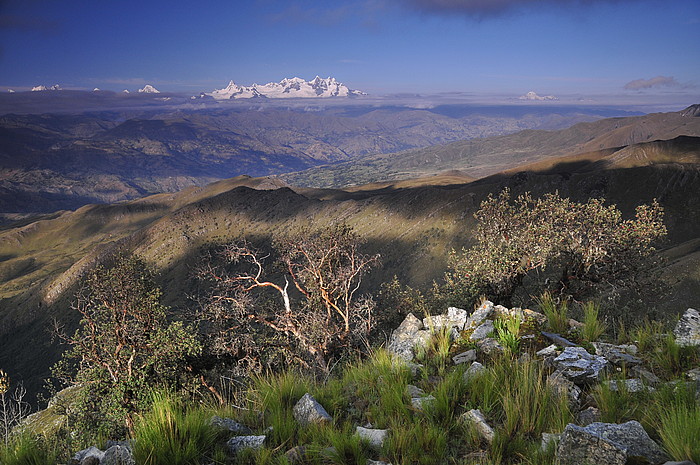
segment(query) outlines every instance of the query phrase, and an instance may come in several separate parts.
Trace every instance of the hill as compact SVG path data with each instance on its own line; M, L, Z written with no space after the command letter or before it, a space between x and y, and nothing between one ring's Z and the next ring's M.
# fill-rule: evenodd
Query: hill
M514 134L464 141L388 154L362 156L346 162L315 168L299 173L293 173L282 177L291 184L318 187L335 187L433 175L443 171L456 169L476 178L488 176L515 167L547 159L555 160L564 156L623 147L640 143L672 139L679 136L700 136L700 119L693 110L697 106L692 106L684 110L672 113L661 113L621 118L609 118L587 123L580 123L565 129L555 131L525 130Z

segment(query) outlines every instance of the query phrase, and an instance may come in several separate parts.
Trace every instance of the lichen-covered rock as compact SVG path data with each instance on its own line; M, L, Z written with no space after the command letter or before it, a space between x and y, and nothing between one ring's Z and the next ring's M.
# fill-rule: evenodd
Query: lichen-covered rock
M135 461L132 452L130 448L121 444L117 444L110 447L106 450L104 456L100 462L101 465L135 465Z
M497 340L493 338L488 337L477 342L477 346L479 350L483 353L487 355L494 355L498 353L502 353L504 351L504 347Z
M568 379L577 384L587 384L597 382L600 378L600 376L609 365L608 361L603 357L589 354L583 347L566 347L562 353L553 360L555 366L558 372Z
M262 448L266 437L265 435L255 436L257 435L245 435L243 436L236 436L230 439L227 443L229 450L234 454L236 454L243 450L248 449L258 449Z
M469 350L458 354L453 357L453 362L455 365L460 364L470 363L476 360L476 352L473 348Z
M650 392L655 390L652 387L645 385L641 379L635 378L630 379L620 380L608 380L603 382L611 391L616 392L623 390L631 393L646 392L644 391Z
M232 433L240 435L252 435L252 430L230 418L225 418L217 416L213 416L210 421L210 424L215 427L232 432Z
M600 342L594 342L591 344L595 347L596 354L602 356L614 365L619 366L625 365L629 367L642 364L642 360L634 356L632 352L636 353L637 348L633 345L616 345Z
M470 366L465 372L463 376L463 381L468 382L469 380L479 376L484 373L486 369L483 364L475 361Z
M483 414L477 409L472 409L462 415L462 420L469 424L472 424L480 435L489 443L493 442L495 437L495 433L492 427L487 423L485 418Z
M567 425L561 437L557 451L557 460L560 465L579 465L588 463L599 465L625 465L628 460L633 460L637 463L648 463L652 465L663 464L668 458L661 448L651 439L638 421L630 421L622 424L613 424L596 422L584 427L571 424Z
M587 426L592 423L599 422L602 418L600 410L591 406L581 411L578 415L578 424L581 426Z
M487 319L492 317L494 310L494 304L489 301L484 301L479 308L474 311L467 319L465 325L465 329L475 328L483 323Z
M313 423L320 423L330 421L332 421L332 417L327 412L322 405L315 400L311 394L307 393L293 406L293 416L301 426L306 426Z
M676 338L677 345L685 346L696 346L700 345L700 312L692 308L688 308L677 324L673 332Z
M411 398L411 403L414 408L418 410L423 411L435 402L436 398L431 395L415 398Z
M484 339L488 337L494 330L494 325L492 320L486 320L477 327L469 337L470 341L479 341Z
M82 464L92 457L96 458L99 464L105 454L105 452L93 446L82 450L76 453L72 460L76 463Z
M399 326L399 327L393 331L388 345L387 350L401 358L408 361L412 360L414 356L414 348L422 343L425 343L425 335L422 333L430 333L423 330L423 323L410 312Z
M423 327L432 329L434 331L438 331L445 327L452 328L456 328L460 330L464 329L465 324L467 320L467 314L466 310L461 309L454 307L449 307L446 314L430 316L423 319Z
M541 445L541 449L543 452L547 451L550 446L556 447L561 437L561 433L544 433L543 431L542 436Z
M548 386L559 396L564 396L568 399L570 407L574 408L578 407L581 398L582 390L572 381L563 376L560 372L556 372L549 377L548 376L547 382Z
M362 439L366 440L372 448L381 449L388 435L388 430L384 429L377 429L365 428L358 426L356 429L356 434Z
M408 384L406 390L407 393L410 398L419 398L425 395L424 391L420 388L414 385Z

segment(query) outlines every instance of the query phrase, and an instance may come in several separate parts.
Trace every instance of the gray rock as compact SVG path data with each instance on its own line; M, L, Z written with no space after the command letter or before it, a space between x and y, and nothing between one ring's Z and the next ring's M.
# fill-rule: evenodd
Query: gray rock
M467 319L467 313L465 310L454 307L449 307L446 314L431 316L423 319L423 324L425 328L430 328L434 331L438 331L445 327L451 328L455 328L458 330L463 330Z
M247 427L239 423L234 420L229 418L225 418L217 416L213 416L210 421L210 424L215 427L226 430L238 435L250 435L254 432Z
M562 435L557 451L557 464L562 465L579 465L588 463L599 465L625 465L629 459L636 462L645 461L653 465L658 465L669 459L661 448L651 439L638 421L631 421L621 424L612 424L596 422L584 427L571 424L567 425Z
M558 346L563 348L570 347L577 347L577 344L570 341L558 334L549 332L541 331L541 334Z
M307 448L304 446L296 446L290 449L285 452L285 456L288 462L292 464L299 463L305 461L307 457Z
M589 407L579 412L578 417L578 422L580 426L587 426L591 424L591 423L600 422L601 418L601 414L600 410L594 407Z
M262 448L266 437L265 435L256 436L254 435L245 435L243 436L236 436L230 439L227 443L229 450L234 454L236 454L243 450L248 449L258 449Z
M294 405L293 410L293 416L301 426L306 426L313 423L318 423L332 421L332 417L327 412L322 405L317 402L308 392Z
M501 353L504 351L504 347L494 338L486 338L477 342L477 346L480 351L487 355L493 355L497 353Z
M536 352L536 355L542 357L549 357L558 355L558 350L557 345L553 344L551 345L546 347Z
M566 396L571 407L577 408L579 404L582 391L575 383L562 375L561 372L554 372L547 380L548 386L556 393L561 396Z
M700 314L696 309L688 308L677 324L673 332L676 338L677 345L685 346L696 346L700 345Z
M470 366L465 372L463 376L463 381L467 382L471 379L477 377L486 371L484 365L478 362L473 362Z
M472 349L465 352L458 354L453 357L453 363L457 365L457 364L461 364L470 363L476 360L476 350Z
M411 403L414 408L420 411L423 411L431 405L436 399L433 395L423 396L425 397L413 398L411 399Z
M687 377L692 380L698 382L700 382L700 368L695 368L686 372L686 377Z
M412 360L414 356L414 347L422 342L423 337L418 337L418 333L423 329L423 323L410 312L397 329L393 331L388 345L387 350L401 358L408 361Z
M651 372L641 366L633 366L629 371L630 374L637 378L641 379L645 383L650 386L654 386L660 384L661 380L655 375Z
M483 323L486 319L490 318L493 314L494 304L489 301L484 301L479 308L472 313L467 319L465 325L465 329L475 328Z
M88 459L89 457L93 457L97 458L98 462L101 461L105 454L105 452L93 446L82 450L76 453L73 458L74 461L82 464L84 460Z
M369 459L367 459L366 465L392 465L391 463L387 462Z
M104 456L100 462L101 465L136 465L130 448L122 445L117 444L112 446L106 450Z
M554 365L563 376L577 384L587 384L599 381L600 376L608 366L608 362L604 357L591 355L583 347L566 347L562 353L553 360Z
M472 424L480 435L489 443L493 442L495 435L493 428L487 423L485 418L481 412L477 409L472 409L462 415L462 420L469 424Z
M365 428L358 426L356 429L356 434L362 439L366 440L372 448L377 449L381 449L388 435L388 430L384 429L375 429Z
M100 460L95 456L89 456L85 458L78 464L81 465L98 465L100 464Z
M668 461L663 464L664 465L696 465L694 462L690 461Z
M411 372L412 379L418 377L421 373L424 367L422 364L413 363L413 362L408 361L407 360L406 365L409 369Z
M476 328L473 332L469 337L470 341L479 341L484 339L488 337L494 330L494 325L492 320L486 320Z
M542 433L541 448L543 452L547 451L551 443L555 449L557 445L561 437L561 433Z
M621 346L600 342L593 342L592 344L596 350L596 354L605 357L608 361L617 366L633 366L642 364L642 360L627 352L626 350L633 350L636 354L636 346L630 345Z
M617 392L621 390L625 390L630 393L647 392L651 392L655 390L652 387L646 386L642 380L637 378L631 378L633 379L617 380L608 380L601 383L605 385L612 391Z
M406 389L407 393L410 398L418 398L422 397L425 393L422 389L414 385L413 385L408 384Z

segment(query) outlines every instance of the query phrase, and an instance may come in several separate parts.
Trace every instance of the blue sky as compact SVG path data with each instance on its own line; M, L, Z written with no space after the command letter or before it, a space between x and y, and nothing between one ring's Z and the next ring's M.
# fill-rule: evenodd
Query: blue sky
M374 94L458 92L486 96L516 96L532 90L542 95L608 98L624 101L659 101L697 103L700 99L700 0L393 0L307 1L245 0L183 2L163 1L84 1L0 0L0 89L59 84L64 88L136 89L149 82L162 91L197 93L223 87L231 80L246 85L278 81L286 77L332 76L352 87Z

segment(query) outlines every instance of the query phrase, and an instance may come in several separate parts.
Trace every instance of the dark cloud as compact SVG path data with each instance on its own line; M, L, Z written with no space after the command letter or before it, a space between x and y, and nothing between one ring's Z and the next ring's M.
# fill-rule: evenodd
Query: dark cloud
M628 83L624 87L624 89L631 90L638 90L651 88L656 87L677 87L681 84L677 82L674 77L658 76L650 79L640 79L634 80Z
M434 14L451 15L456 14L479 19L503 15L524 9L548 8L553 6L566 7L580 5L587 5L599 3L619 3L632 0L395 0L399 3L427 14Z

